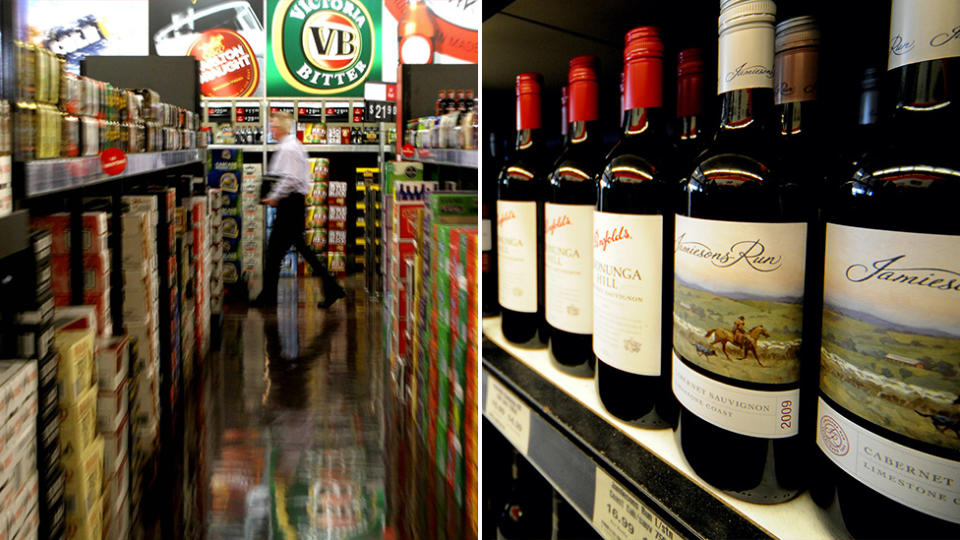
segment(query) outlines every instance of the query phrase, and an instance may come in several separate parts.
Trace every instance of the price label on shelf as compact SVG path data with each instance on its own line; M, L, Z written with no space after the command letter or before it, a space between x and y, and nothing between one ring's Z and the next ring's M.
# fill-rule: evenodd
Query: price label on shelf
M396 103L376 101L367 101L365 104L365 121L370 122L394 122L396 119Z
M604 539L625 540L669 540L683 538L679 534L665 523L622 486L611 478L602 468L597 466L592 524Z
M260 108L258 104L253 106L237 106L235 110L236 114L236 123L260 123Z
M487 417L505 436L520 453L527 455L530 433L530 408L512 392L492 376L487 378L487 382L484 411Z

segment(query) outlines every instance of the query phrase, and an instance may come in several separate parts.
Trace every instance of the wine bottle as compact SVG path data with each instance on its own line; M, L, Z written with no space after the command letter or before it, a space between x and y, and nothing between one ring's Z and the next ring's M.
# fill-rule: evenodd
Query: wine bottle
M496 523L496 540L537 540L549 537L552 529L552 502L550 485L513 449L513 462L511 472L511 490L503 509Z
M497 273L496 207L497 191L497 174L500 170L499 162L502 158L501 145L497 144L502 138L501 134L492 129L488 134L488 143L483 146L483 184L481 194L481 267L482 287L481 312L483 317L491 317L499 314Z
M514 343L528 345L543 345L538 338L543 323L542 260L544 172L541 143L541 98L542 77L536 73L524 73L517 76L517 132L515 152L500 172L498 181L497 220L498 297L501 308L501 326L505 338Z
M960 158L957 151L956 126L960 118L960 9L955 1L931 0L920 2L893 0L884 95L891 97L881 120L881 143L865 154L853 176L839 181L825 198L826 236L822 338L816 442L826 459L819 476L832 488L833 502L849 532L856 537L960 538L960 363L960 222L956 217L956 201L960 199Z
M701 49L697 48L689 48L680 51L678 55L677 82L677 120L674 140L677 150L679 164L688 169L682 172L685 173L692 169L694 160L705 147L705 133L702 115L703 111L704 89L704 68Z
M592 349L593 318L592 313L592 221L596 198L596 176L602 164L602 151L598 121L598 100L597 57L581 56L571 59L569 74L569 125L565 144L550 175L544 208L545 286L545 313L549 336L549 355L554 365L565 372L581 376L592 376L594 360Z
M428 64L433 63L434 55L436 27L429 9L421 0L410 0L406 11L397 28L399 39L398 51L401 64Z
M662 108L663 46L657 28L640 26L626 35L624 92L625 112L621 137L608 155L599 179L597 207L593 217L593 350L596 357L596 386L601 403L613 416L642 427L666 427L676 408L670 385L672 318L673 230L673 207L670 203L676 188L671 162L674 152L666 135ZM665 277L669 286L662 286Z
M798 433L797 408L800 397L800 369L805 357L816 353L806 341L812 329L803 326L805 303L805 270L809 211L803 200L787 196L791 191L778 173L772 129L773 111L774 2L767 0L723 0L720 5L718 84L721 108L718 129L708 148L698 158L694 171L681 181L681 198L676 212L675 255L673 390L680 404L677 438L686 461L705 481L735 497L757 503L775 503L793 498L804 487L803 446Z

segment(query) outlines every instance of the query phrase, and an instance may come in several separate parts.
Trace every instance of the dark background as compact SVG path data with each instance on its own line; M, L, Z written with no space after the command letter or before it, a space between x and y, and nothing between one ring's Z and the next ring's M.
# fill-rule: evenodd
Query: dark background
M600 57L600 116L606 138L611 146L619 132L619 77L623 64L624 35L632 28L645 25L659 26L664 44L664 108L669 119L675 117L677 52L688 47L702 47L705 67L705 120L708 127L716 123L717 22L720 0L639 1L621 0L558 1L544 0L487 0L483 14L483 114L485 178L496 177L500 160L490 158L489 133L494 132L504 146L512 148L515 124L515 75L530 70L544 75L543 127L551 152L560 152L560 87L565 84L569 58L589 53ZM830 125L824 136L841 142L857 122L860 90L864 67L875 66L885 73L890 10L890 0L807 0L803 1L777 1L777 22L801 15L815 15L821 30L818 107Z

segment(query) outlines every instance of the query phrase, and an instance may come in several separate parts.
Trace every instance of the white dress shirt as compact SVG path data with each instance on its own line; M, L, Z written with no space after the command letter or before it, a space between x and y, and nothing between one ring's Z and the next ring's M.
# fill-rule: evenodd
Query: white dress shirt
M278 144L273 152L268 164L268 174L281 178L276 183L268 196L279 201L292 193L299 193L305 195L309 192L311 183L307 155L302 145L293 134L287 134Z

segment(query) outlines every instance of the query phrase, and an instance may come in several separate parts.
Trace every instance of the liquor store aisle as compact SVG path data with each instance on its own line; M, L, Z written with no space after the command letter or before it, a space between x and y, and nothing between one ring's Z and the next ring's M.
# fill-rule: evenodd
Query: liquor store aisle
M348 283L349 297L324 311L315 307L321 297L319 281L312 279L283 279L280 286L279 306L275 311L247 309L243 306L226 309L221 350L211 355L196 381L194 408L185 412L184 437L186 477L196 479L197 514L190 515L191 503L184 503L185 537L232 538L380 538L390 536L385 489L389 475L384 466L385 401L384 384L385 374L378 304L367 300L357 283ZM192 495L187 481L184 497Z

